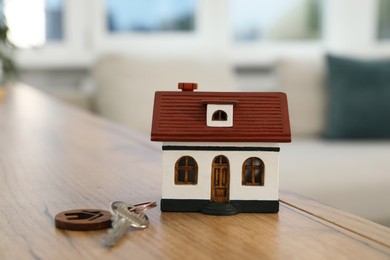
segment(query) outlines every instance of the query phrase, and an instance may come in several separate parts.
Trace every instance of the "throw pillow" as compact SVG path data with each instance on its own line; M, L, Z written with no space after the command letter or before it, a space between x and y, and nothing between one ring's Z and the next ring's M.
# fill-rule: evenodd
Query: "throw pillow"
M327 73L328 95L329 106L325 136L329 138L390 138L390 60L360 60L327 55Z

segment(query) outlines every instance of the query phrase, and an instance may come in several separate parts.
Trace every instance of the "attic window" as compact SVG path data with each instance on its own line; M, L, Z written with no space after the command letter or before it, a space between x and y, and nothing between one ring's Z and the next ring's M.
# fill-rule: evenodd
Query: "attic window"
M227 119L228 117L226 112L221 110L218 110L214 112L212 116L212 121L227 121Z
M234 100L203 100L202 103L207 106L206 109L206 123L208 127L233 127L233 112L234 106L238 104L238 101Z

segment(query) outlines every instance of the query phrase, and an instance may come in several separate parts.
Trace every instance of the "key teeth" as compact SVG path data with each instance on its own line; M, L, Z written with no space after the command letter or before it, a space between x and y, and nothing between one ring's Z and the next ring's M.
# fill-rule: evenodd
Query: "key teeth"
M116 244L111 240L113 239L104 238L103 241L103 246L108 247L112 247Z

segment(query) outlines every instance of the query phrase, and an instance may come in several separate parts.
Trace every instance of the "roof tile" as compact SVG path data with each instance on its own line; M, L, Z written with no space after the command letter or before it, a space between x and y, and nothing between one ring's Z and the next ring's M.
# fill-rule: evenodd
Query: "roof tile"
M191 142L200 141L223 142L291 142L291 136L287 102L287 98L285 94L280 92L181 92L161 91L155 93L155 98L151 137L151 141L187 141ZM234 101L233 127L208 127L206 124L206 106L205 101L209 100L216 101L220 103L231 103Z

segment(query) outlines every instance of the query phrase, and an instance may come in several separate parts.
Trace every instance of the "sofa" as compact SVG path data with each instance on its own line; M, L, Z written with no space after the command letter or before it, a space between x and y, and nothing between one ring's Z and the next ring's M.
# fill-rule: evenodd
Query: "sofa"
M286 92L288 97L291 126L293 137L292 143L281 144L280 163L280 188L298 193L334 207L344 210L384 225L390 226L390 159L390 139L373 139L323 138L329 115L329 101L325 79L326 72L324 55L313 55L309 57L294 56L279 58L274 67L279 83L275 90ZM96 62L92 72L95 88L93 100L95 111L103 116L142 132L149 136L154 95L156 90L177 90L177 82L198 82L200 91L240 91L232 64L226 60L200 57L192 60L134 57L112 54L103 57Z

